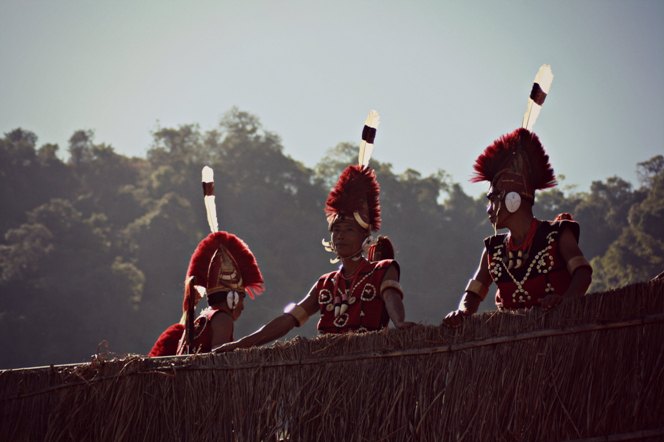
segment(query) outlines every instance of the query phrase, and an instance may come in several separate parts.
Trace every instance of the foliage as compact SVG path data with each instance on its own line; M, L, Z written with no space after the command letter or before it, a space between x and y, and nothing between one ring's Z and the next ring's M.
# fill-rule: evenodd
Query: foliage
M69 140L67 161L59 159L57 144L37 145L37 135L19 128L0 137L0 201L4 210L0 222L0 330L6 350L0 360L0 368L85 360L106 339L114 351L145 353L162 330L179 318L184 274L193 248L208 233L200 187L200 169L206 163L214 169L220 228L237 234L252 247L264 274L268 291L249 304L236 328L236 336L252 331L279 313L287 303L302 298L320 274L333 270L320 242L329 235L323 214L324 198L343 168L356 161L357 146L343 142L330 149L312 170L285 154L279 136L263 128L257 117L233 107L216 127L204 132L197 124L158 129L145 158L130 158L116 153L111 145L95 143L92 131L76 131ZM376 171L382 188L383 226L380 233L392 237L401 269L408 320L436 324L457 303L462 289L479 262L483 238L492 232L486 216L484 197L471 197L442 170L427 177L412 169L397 173L391 164L372 159L371 165ZM588 193L562 187L537 194L536 216L548 219L563 211L571 212L582 225L581 246L595 268L594 289L601 289L649 278L664 268L664 157L658 156L638 165L640 188L616 176L593 183ZM295 333L312 334L314 320Z

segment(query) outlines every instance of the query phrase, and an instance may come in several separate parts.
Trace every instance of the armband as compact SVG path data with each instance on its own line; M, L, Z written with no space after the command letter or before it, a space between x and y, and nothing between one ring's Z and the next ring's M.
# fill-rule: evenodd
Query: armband
M489 289L486 285L479 281L474 279L470 279L464 291L473 293L479 296L483 301L486 297Z
M296 320L298 328L307 322L309 315L304 308L294 303L291 303L284 308L284 313L290 315Z
M576 270L581 267L588 267L592 272L592 268L586 258L582 255L578 255L570 259L567 263L567 269L570 275L573 275Z
M396 290L400 295L402 299L403 297L403 291L401 287L399 282L394 280L386 280L381 284L380 291L381 297L385 290L392 289Z

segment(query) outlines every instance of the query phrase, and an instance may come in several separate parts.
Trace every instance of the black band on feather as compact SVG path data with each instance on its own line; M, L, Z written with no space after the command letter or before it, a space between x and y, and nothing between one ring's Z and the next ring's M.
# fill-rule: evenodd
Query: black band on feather
M376 132L376 128L368 127L370 126L365 125L362 132L362 140L370 144L373 144L375 138Z
M208 182L210 183L203 182L202 185L204 196L213 196L214 194L214 182Z
M538 83L534 83L530 94L530 98L537 104L541 106L542 106L546 98L547 94L543 91Z

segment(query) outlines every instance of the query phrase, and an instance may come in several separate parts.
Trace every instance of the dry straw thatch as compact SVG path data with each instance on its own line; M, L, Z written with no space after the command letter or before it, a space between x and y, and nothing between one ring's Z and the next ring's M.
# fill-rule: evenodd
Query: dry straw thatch
M262 440L321 441L459 441L662 440L664 433L664 281L654 281L569 301L548 313L536 310L521 314L488 312L469 319L459 331L430 326L358 335L320 337L310 340L299 338L267 348L240 350L230 354L150 359L134 356L112 360L95 359L87 364L0 371L0 434L3 440L257 441Z

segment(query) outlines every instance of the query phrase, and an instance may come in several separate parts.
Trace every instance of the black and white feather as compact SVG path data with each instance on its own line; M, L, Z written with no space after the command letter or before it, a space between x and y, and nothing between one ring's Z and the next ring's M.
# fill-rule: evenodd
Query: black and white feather
M527 104L527 108L522 121L522 127L532 132L532 129L539 115L542 106L550 90L553 79L553 74L550 65L544 64L539 69L536 75Z
M380 121L380 117L377 111L371 110L366 118L362 133L362 140L360 144L358 159L358 165L362 167L368 166L370 160L373 152L376 133Z

